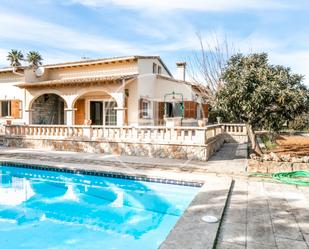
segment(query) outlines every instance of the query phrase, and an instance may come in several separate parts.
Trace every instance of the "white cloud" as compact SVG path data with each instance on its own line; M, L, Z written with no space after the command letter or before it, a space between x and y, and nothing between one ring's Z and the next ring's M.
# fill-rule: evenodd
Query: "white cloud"
M137 47L127 43L112 39L97 35L87 34L87 31L82 32L48 22L43 21L23 15L19 15L6 12L0 10L0 38L11 39L15 41L32 42L39 45L43 45L59 49L68 50L75 50L95 52L101 52L118 54L133 54L141 52Z
M291 68L292 72L301 74L305 76L305 80L304 80L309 87L309 64L307 63L309 60L309 49L307 50L300 51L286 52L271 52L269 58L272 63L284 65Z
M289 1L271 0L272 1L266 0L190 0L158 0L154 1L150 0L68 0L69 3L77 3L88 6L93 7L102 7L113 4L114 5L121 6L125 8L136 9L144 9L152 11L163 10L169 11L170 10L187 10L210 11L223 11L257 9L270 9L285 8L290 7Z
M0 65L4 65L2 66L8 65L7 56L8 50L0 48Z

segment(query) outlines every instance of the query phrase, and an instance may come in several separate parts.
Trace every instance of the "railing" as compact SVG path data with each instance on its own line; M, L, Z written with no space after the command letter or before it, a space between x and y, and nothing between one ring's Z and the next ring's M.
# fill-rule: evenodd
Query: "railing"
M0 135L4 135L5 133L5 127L2 125L0 125Z
M245 125L246 124L223 124L224 126L224 131L229 134L234 135L247 135L247 129Z
M69 139L99 141L103 140L113 142L135 142L158 143L192 144L205 145L208 140L223 133L229 133L233 135L246 135L246 126L239 124L222 124L218 125L211 125L203 127L175 127L169 128L162 126L124 126L120 127L116 126L76 126L54 125L9 125L5 126L5 136L10 137L14 137L18 136L27 137L51 139Z

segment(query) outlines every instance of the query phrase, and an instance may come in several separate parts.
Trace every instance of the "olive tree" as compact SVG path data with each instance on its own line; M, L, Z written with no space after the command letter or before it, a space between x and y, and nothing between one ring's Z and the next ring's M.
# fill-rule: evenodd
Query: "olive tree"
M260 129L266 129L271 132L279 132L287 122L292 120L299 115L307 111L309 107L308 103L309 95L308 90L302 82L304 77L298 74L293 74L289 68L278 65L271 65L268 61L268 57L266 53L250 54L249 55L237 54L230 58L222 75L222 79L225 83L224 85L216 95L219 109L224 113L224 117L229 121L238 122L244 122L247 126L249 137L251 141L253 150L260 155L261 151L256 141L254 131Z

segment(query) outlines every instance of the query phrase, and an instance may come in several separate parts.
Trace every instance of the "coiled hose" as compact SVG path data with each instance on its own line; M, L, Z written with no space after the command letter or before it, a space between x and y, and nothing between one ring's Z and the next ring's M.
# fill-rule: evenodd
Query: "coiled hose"
M280 182L288 184L300 185L305 186L309 186L309 172L305 171L294 171L290 172L280 172L271 174L267 174L257 173L249 175L251 176L255 176L270 177Z

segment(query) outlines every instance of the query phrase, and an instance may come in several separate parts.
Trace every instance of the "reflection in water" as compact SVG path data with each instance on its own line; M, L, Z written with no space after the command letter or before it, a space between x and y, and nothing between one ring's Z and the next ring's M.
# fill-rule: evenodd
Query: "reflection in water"
M6 174L1 174L0 177L0 205L5 205L14 206L19 205L26 201L34 195L35 195L35 193L32 188L29 180L22 178L14 177L10 175Z
M162 241L196 193L198 189L179 186L168 185L111 178L68 174L9 167L0 167L1 171L0 194L0 234L2 221L9 221L19 226L32 225L31 229L35 229L35 226L40 226L48 224L49 231L60 224L64 234L75 239L82 235L71 232L72 228L77 226L82 228L85 234L91 233L92 238L108 240L112 238L111 234L118 234L129 238L132 244L139 241L154 240L158 243ZM106 236L98 235L103 232ZM178 197L181 190L181 198ZM16 227L11 229L21 229ZM112 243L121 243L115 241Z

